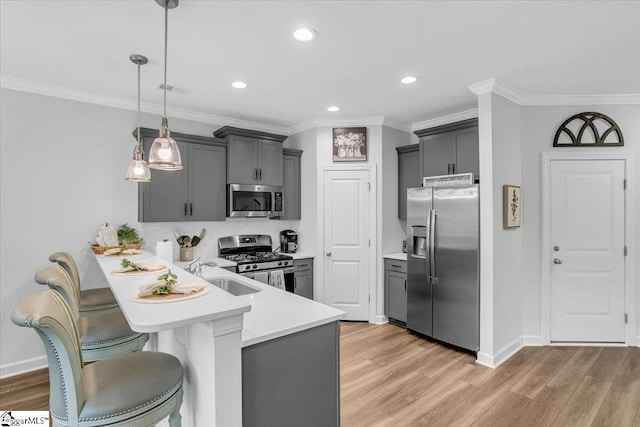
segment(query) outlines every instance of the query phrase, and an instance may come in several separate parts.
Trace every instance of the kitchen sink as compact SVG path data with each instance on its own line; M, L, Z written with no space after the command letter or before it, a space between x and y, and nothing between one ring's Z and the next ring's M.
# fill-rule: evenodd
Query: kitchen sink
M230 278L208 278L207 281L213 285L225 291L230 293L235 296L245 295L254 293L262 291L261 289L240 282Z

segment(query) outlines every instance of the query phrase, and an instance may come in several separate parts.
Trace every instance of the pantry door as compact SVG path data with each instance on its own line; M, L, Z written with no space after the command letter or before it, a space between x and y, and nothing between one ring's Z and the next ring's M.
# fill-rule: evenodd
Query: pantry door
M625 160L552 160L550 166L550 258L545 261L550 263L550 342L625 342L625 199L624 194Z
M337 170L325 169L323 173L323 244L324 272L323 276L324 286L324 302L347 313L346 320L360 320L365 321L369 319L369 289L371 264L370 229L372 219L370 201L370 170Z

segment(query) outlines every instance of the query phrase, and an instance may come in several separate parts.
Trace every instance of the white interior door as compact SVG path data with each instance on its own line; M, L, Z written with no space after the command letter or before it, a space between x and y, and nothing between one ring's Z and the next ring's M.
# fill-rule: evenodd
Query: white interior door
M323 217L324 277L324 285L325 303L347 312L346 320L369 320L369 290L370 252L369 241L370 237L369 198L369 170L325 170L323 178L323 195L324 213Z
M624 265L624 187L625 165L624 160L553 160L550 167L551 198L550 203L551 247L549 263L551 263L550 338L552 342L625 342Z

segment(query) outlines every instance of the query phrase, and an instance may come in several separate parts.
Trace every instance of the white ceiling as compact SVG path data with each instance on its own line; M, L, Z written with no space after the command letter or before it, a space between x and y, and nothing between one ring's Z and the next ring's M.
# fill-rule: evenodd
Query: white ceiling
M178 8L169 11L169 51L168 84L190 89L189 95L168 94L169 116L174 108L280 126L286 128L313 118L379 116L409 124L475 107L477 99L466 86L494 77L529 95L599 95L640 94L640 2L590 1L311 1L205 1L181 0ZM93 95L104 95L136 100L136 66L128 60L130 53L144 54L150 62L142 68L143 103L162 104L162 91L155 88L162 79L164 9L153 0L131 1L1 1L0 69L2 76L58 86ZM301 24L312 27L320 34L316 41L304 44L293 39L290 33ZM413 85L401 85L398 80L409 73L421 78ZM250 86L244 90L232 89L230 82L243 79ZM325 107L338 104L342 111L330 114Z

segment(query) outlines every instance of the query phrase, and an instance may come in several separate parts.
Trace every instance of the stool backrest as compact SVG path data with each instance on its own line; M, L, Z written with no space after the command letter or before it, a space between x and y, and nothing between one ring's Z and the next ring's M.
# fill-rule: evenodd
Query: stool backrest
M32 328L37 332L44 344L48 360L50 384L50 410L56 417L67 421L69 425L78 425L78 418L85 401L82 379L82 369L83 363L77 327L69 307L62 296L56 290L49 290L29 295L22 299L14 308L11 319L15 325Z
M72 316L77 327L80 316L79 313L80 291L72 284L72 280L66 272L65 269L58 265L51 265L36 272L34 279L39 284L47 285L51 288L59 292L65 299L70 308Z
M64 269L71 279L72 283L78 290L80 293L81 286L80 282L80 278L77 266L73 257L67 252L55 252L49 256L49 261L58 263Z

